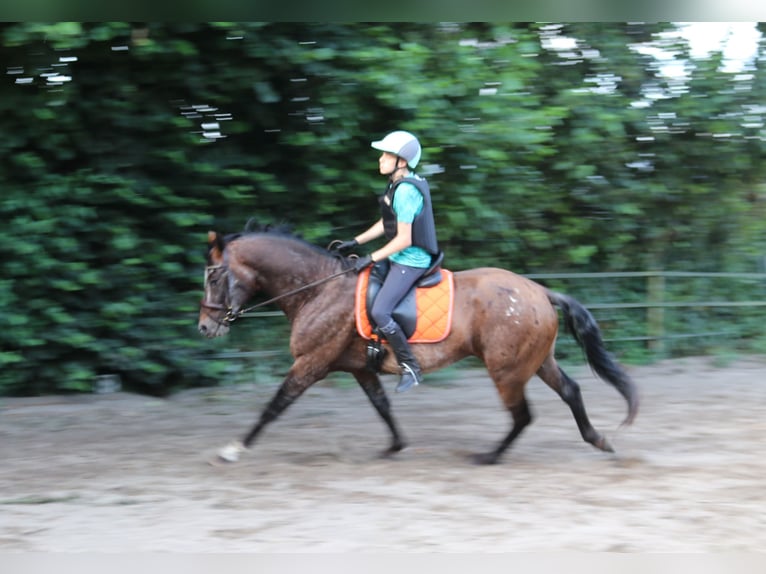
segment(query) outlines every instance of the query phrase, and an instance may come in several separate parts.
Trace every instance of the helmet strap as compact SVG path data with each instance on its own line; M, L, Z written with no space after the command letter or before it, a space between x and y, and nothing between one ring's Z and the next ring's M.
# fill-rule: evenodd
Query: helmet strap
M389 181L395 181L395 176L399 171L408 169L408 165L405 159L400 156L396 156L396 166L392 172L385 174L389 179ZM399 162L400 160L405 161L405 165L400 167Z

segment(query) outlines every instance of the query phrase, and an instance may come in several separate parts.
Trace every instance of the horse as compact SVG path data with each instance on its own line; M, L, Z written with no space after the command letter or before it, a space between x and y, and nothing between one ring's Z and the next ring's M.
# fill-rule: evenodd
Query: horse
M227 334L233 321L247 310L243 307L257 293L271 298L261 304L276 303L290 323L289 348L294 361L280 386L245 437L225 445L217 453L216 462L237 462L267 425L277 419L304 391L334 371L351 373L391 432L391 443L382 455L388 458L407 446L377 372L367 366L367 341L358 334L354 318L354 294L358 278L353 271L353 255L345 257L329 248L320 248L285 230L266 229L223 236L215 231L209 231L203 298L200 304L198 331L209 339ZM450 334L440 342L411 345L424 373L432 372L467 357L477 357L484 363L505 408L510 412L512 425L494 449L471 456L476 464L495 464L533 418L524 390L529 380L536 374L569 406L583 440L603 452L615 452L606 438L593 427L587 415L579 385L557 363L554 354L561 310L564 324L584 352L587 362L597 376L614 387L625 399L628 411L622 425L631 424L638 412L639 398L636 385L604 345L600 328L590 311L573 297L553 291L525 277L500 268L488 267L454 271L454 306ZM399 373L393 353L387 353L379 370L383 373Z

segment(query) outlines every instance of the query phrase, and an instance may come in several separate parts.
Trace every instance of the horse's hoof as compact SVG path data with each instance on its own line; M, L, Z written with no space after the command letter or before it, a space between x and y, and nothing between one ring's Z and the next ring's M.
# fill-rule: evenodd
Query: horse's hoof
M471 459L474 464L481 465L490 465L497 464L499 458L497 454L493 452L487 453L478 453L471 456Z
M605 452L614 453L615 451L609 442L604 437L600 437L598 441L594 444L597 448Z
M207 460L207 465L214 467L220 467L229 465L234 463L223 458L219 455L216 455Z
M403 450L407 445L404 443L395 443L381 453L381 458L385 459L392 458L396 454Z
M238 462L242 453L248 449L239 441L235 441L223 447L219 451L216 458L220 464L225 463L231 463Z

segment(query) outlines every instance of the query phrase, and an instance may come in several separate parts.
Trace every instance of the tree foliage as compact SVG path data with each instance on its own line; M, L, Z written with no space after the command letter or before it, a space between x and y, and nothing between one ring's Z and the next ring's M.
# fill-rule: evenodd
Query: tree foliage
M322 244L357 234L377 216L374 196L382 187L370 141L400 127L418 133L424 146L422 172L431 181L440 236L451 269L493 264L522 272L656 269L753 271L764 252L763 120L766 78L760 58L738 75L721 70L721 54L694 61L669 24L488 24L186 23L0 23L0 48L8 69L0 88L2 216L8 227L0 295L7 327L0 333L0 393L33 393L88 389L98 373L118 373L129 387L157 393L214 380L222 365L205 357L215 347L194 332L206 230L239 231L249 217L290 222L309 240ZM658 46L687 66L688 78L669 77L641 46Z

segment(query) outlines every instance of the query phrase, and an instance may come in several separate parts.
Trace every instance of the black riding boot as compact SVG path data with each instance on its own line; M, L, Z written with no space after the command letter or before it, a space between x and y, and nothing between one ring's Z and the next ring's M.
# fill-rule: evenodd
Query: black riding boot
M381 332L392 348L402 370L400 381L395 390L397 392L403 392L419 384L422 380L422 376L420 366L411 349L406 336L400 327L392 321L386 330L381 330Z

